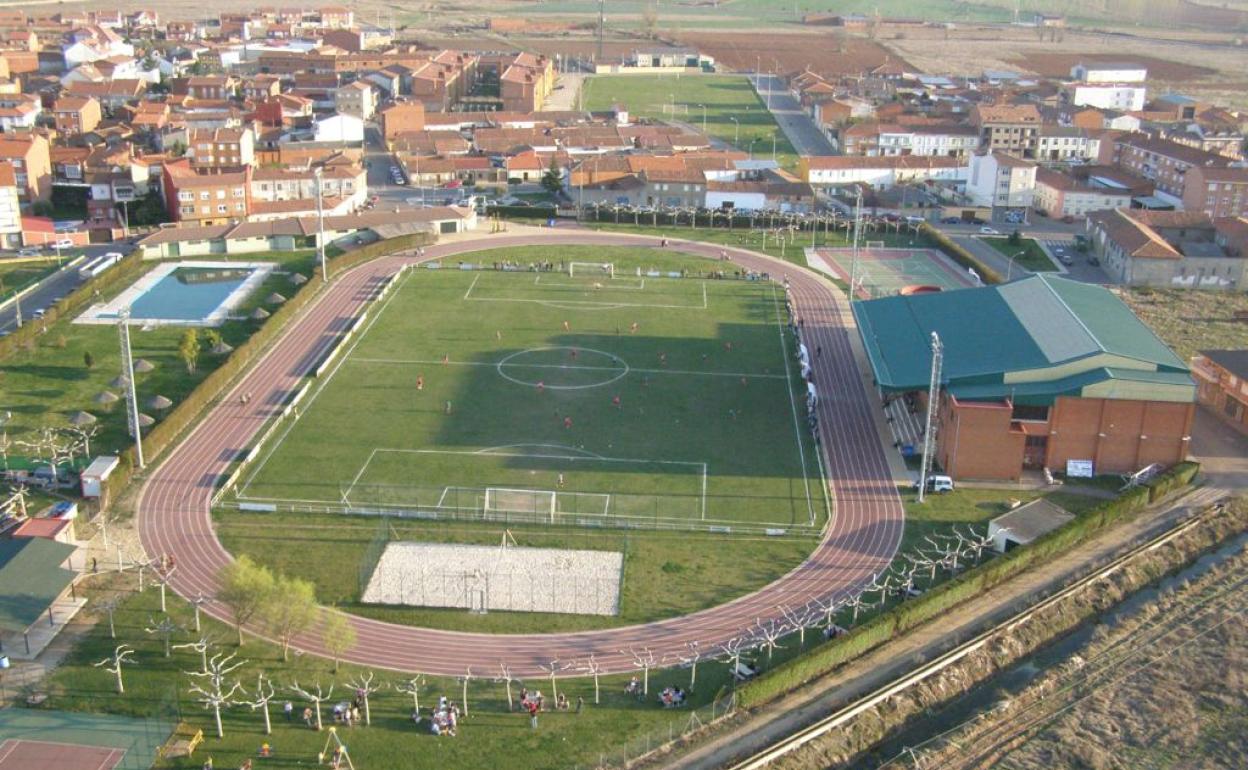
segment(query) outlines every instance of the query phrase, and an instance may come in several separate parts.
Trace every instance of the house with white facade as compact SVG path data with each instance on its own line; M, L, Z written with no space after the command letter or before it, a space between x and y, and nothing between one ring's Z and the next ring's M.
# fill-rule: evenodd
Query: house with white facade
M1024 213L1033 206L1037 166L1033 163L999 152L987 152L971 156L969 177L965 191L975 205L993 209L993 219L1004 218L1006 212L1015 211Z
M315 142L332 142L353 143L364 142L364 121L360 118L352 115L340 114L335 114L316 121L313 128Z
M1078 64L1071 68L1071 81L1062 85L1062 95L1068 104L1129 112L1142 110L1146 102L1146 89L1147 69L1138 65L1126 64Z

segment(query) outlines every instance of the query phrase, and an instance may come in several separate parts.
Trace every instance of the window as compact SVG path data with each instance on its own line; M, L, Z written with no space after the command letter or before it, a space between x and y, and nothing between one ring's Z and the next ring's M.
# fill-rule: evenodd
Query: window
M199 195L201 201L205 201L210 199L210 192L205 190L200 192L200 197Z
M1014 404L1011 417L1015 420L1028 421L1047 421L1049 417L1049 407L1045 405L1036 405Z
M193 202L194 196L192 192L186 191L180 191L178 194L178 200L184 202Z
M228 212L228 206L225 204L219 204L217 207L217 213L223 214Z
M216 198L220 199L224 199L226 196L226 191L223 189L218 189Z

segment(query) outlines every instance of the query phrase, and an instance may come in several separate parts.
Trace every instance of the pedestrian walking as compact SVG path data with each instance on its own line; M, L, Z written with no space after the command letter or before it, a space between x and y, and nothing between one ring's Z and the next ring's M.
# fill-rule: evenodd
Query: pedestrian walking
M578 696L576 706L575 713L580 714L584 707L584 699L582 696Z
M416 389L419 391L423 391L424 385L424 381L423 374L419 374L416 380Z
M290 722L293 718L293 713L294 707L292 701L286 701L283 707L283 710L286 721Z
M96 557L92 557L92 573L94 573L98 572L97 561Z
M447 415L452 415L452 401L448 399L445 403L444 414Z

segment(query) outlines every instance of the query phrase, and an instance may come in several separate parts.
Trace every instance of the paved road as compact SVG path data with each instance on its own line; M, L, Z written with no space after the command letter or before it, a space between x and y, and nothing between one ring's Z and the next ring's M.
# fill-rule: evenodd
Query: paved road
M444 675L461 674L467 665L486 669L507 661L517 676L540 676L549 659L577 660L593 654L606 670L623 671L634 667L626 648L649 648L657 658L672 660L696 640L704 651L747 632L757 619L779 619L782 605L799 607L811 600L843 597L857 591L892 559L902 535L903 511L875 423L877 406L859 371L852 348L841 295L811 272L754 252L729 248L726 254L740 266L790 277L795 311L804 321L806 345L819 345L825 353L815 359L815 377L825 394L818 403L824 462L836 505L835 515L812 555L786 576L755 593L692 615L648 624L584 633L505 636L451 632L397 625L349 615L359 642L344 658L363 665ZM401 267L419 261L410 253L380 258L340 275L291 325L269 351L205 416L203 420L145 481L137 503L137 524L143 547L149 555L174 555L178 565L170 583L181 596L215 596L219 571L232 559L215 536L209 511L210 498L232 459L245 450L274 413L366 308L381 285ZM656 245L654 237L569 230L542 230L448 242L425 248L425 259L446 259L485 248L528 245ZM673 241L670 249L716 259L722 246ZM298 636L293 646L312 654L325 655L319 629ZM228 611L211 600L204 607L215 617L228 621ZM247 404L240 403L238 393L254 394Z
M10 303L0 309L0 333L10 333L17 328L17 309L19 304L23 321L29 322L36 311L47 308L66 295L78 288L84 281L80 278L76 268L65 268L48 276L34 289L21 298L20 303ZM126 244L113 243L87 247L83 249L77 249L74 253L84 253L91 257L111 251L129 252L133 248ZM67 256L64 261L68 262L73 257Z
M1055 268L1054 274L1086 283L1105 284L1111 283L1109 277L1100 267L1088 264L1086 256L1075 251L1073 240L1037 237L1038 242L1050 254ZM1005 277L1016 279L1031 273L1016 263L1011 266L1008 259L998 251L972 235L950 233L953 240ZM1074 264L1069 266L1063 265L1053 256L1055 248L1060 248L1074 257ZM1026 237L1034 237L1029 232Z
M559 73L555 89L547 99L542 108L546 111L573 111L577 109L579 91L587 77L586 73L575 72Z
M837 154L831 143L798 101L784 85L782 79L776 76L763 73L749 76L764 103L769 103L771 113L799 155L830 155Z

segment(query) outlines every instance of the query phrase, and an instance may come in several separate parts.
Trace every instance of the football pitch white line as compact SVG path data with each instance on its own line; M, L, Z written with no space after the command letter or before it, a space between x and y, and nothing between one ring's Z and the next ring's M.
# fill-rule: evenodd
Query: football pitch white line
M596 287L591 283L553 282L549 280L542 282L542 274L538 273L534 279L534 285L545 287L602 290L608 289L623 291L641 291L645 289L645 278L635 278L629 277L624 279L603 277L602 280L609 281L609 284L604 284L600 287ZM616 283L622 280L631 280L635 282L631 285ZM593 283L602 283L598 281Z
M807 472L807 467L796 405L791 382L788 390L796 437L803 477L803 483L810 519L810 525L814 526L815 514L810 492L810 482ZM791 381L791 372L789 361L789 355L785 345L783 317L778 302L775 284L772 285L773 302L776 312L776 319L782 357L785 367L786 374Z
M251 484L284 441L294 427L298 423L341 368L344 362L350 359L352 353L383 314L395 297L399 295L407 282L415 275L415 271L408 271L399 286L386 298L376 312L372 314L363 328L358 330L349 348L340 355L326 376L322 378L318 387L314 389L303 408L295 411L293 418L265 453L263 458L247 477L246 481L238 488L237 497L244 497ZM363 309L366 313L373 306L369 305Z
M586 300L543 299L498 297L477 297L471 296L479 278L478 273L463 297L464 301L491 302L505 302L539 304L566 309L606 309L639 308L696 310L706 310L708 306L708 297L705 280L701 282L702 294L702 305L621 302Z
M449 361L444 363L441 359L399 359L358 357L350 360L361 363L400 365L439 365L498 368L500 364L504 368L526 368L549 369L618 371L619 367L580 365L546 364L501 364L485 362L461 361ZM696 376L762 379L790 379L789 375L762 373L702 371L661 368L653 369L630 367L630 371L647 374L662 374Z

